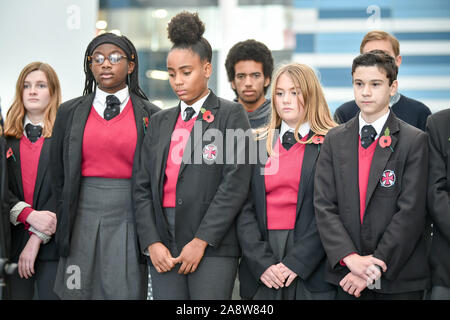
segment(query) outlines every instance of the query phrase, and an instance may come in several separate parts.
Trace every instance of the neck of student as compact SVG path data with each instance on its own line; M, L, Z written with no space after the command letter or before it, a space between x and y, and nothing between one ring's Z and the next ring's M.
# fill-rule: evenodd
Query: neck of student
M28 118L32 123L32 124L36 125L44 122L44 117L45 113L37 113L27 112L26 114Z
M387 105L384 109L378 112L369 114L365 113L362 110L361 112L361 116L364 121L369 124L371 124L387 113L389 112L389 105Z
M253 102L247 102L243 101L240 97L238 100L238 102L242 104L244 108L247 112L252 112L256 110L261 106L262 106L265 101L266 101L265 97L262 95L257 101Z

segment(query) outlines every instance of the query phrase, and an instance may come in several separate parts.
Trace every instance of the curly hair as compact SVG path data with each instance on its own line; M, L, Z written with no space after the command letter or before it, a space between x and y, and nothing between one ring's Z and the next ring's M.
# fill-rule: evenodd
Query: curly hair
M229 82L233 81L235 77L235 71L234 66L240 61L247 60L251 60L262 63L264 76L266 78L271 78L273 72L274 66L274 61L271 52L266 45L253 39L250 39L245 41L239 42L232 47L229 52L226 59L225 65ZM264 88L265 95L269 86Z
M174 44L171 50L176 49L190 49L199 55L202 61L206 60L211 63L212 59L212 49L210 44L203 36L205 29L205 24L199 19L198 13L192 13L185 11L183 11L171 19L167 27L169 40Z

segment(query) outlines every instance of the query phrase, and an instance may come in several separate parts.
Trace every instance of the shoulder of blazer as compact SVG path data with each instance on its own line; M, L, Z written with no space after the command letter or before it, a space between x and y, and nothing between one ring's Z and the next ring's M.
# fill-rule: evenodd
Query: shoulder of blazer
M142 107L146 112L150 116L157 112L161 110L161 109L149 101L138 96L132 93L130 93L130 97L131 97L133 103L136 103Z
M95 95L96 94L92 93L91 94L84 96L77 97L62 103L58 109L58 113L63 114L67 114L72 113L77 106L81 104L92 103Z
M449 109L445 109L437 112L433 114L428 117L428 121L431 122L431 121L437 126L443 126L441 127L447 126L450 122L450 107Z

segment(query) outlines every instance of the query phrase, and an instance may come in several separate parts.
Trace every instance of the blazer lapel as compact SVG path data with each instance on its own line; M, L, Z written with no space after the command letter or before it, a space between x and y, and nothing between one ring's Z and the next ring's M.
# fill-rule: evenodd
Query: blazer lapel
M21 169L20 150L20 139L11 139L11 148L15 157L16 161L14 167L13 165L14 172L14 176L15 176L17 180L17 184L19 188L21 198L24 199L24 195L22 181Z
M38 166L37 175L35 183L34 193L33 200L33 204L36 205L42 183L46 174L50 158L50 152L51 138L46 138L44 140L40 155Z
M313 175L313 170L317 159L319 154L319 150L318 145L314 144L315 143L305 144L305 147L302 165L300 178L298 195L297 204L297 208L296 212L298 217L303 201L303 199L308 188L309 182ZM310 131L308 136L311 137L314 135L314 132Z
M214 121L208 122L203 120L203 114L200 112L198 115L186 146L179 172L179 176L182 173L186 166L186 163L190 163L192 159L192 155L196 149L199 144L201 145L202 139L206 131ZM215 117L220 107L219 101L216 95L211 90L209 96L205 101L202 107L212 112L213 117ZM200 132L200 127L201 129L201 135ZM188 148L190 148L190 153Z
M142 103L138 97L133 94L130 94L130 98L132 102L133 110L135 118L137 134L137 145L141 147L144 137L144 118L149 116L146 111L142 105ZM139 158L140 154L139 152L135 152L134 161L133 163L139 163Z
M387 147L382 149L379 144L377 144L371 164L368 184L365 204L366 208L382 175L384 169L388 161L392 154L391 148ZM388 127L390 131L391 141L391 146L394 151L398 139L395 134L399 131L398 121L395 117L392 110L380 134L380 139L384 134L384 130Z
M180 106L171 109L166 112L159 126L160 130L159 131L158 152L157 152L155 168L156 168L156 180L158 183L159 197L162 202L165 170L169 151L170 147L172 134L178 118L180 110Z
M84 132L87 120L91 110L95 93L91 93L84 98L86 99L80 100L79 104L74 108L76 108L73 115L70 134L69 139L68 154L70 154L69 160L70 164L69 167L70 177L70 181L78 181L78 177L80 173L82 154L82 147Z
M360 210L359 195L358 164L359 134L359 123L358 116L357 116L345 124L344 125L346 130L341 139L338 146L340 153L339 157L341 161L340 171L341 175L336 177L337 181L334 181L338 187L343 189L346 196L345 209L350 218L352 230L355 230L359 235L361 224L359 214ZM356 244L359 248L359 243Z

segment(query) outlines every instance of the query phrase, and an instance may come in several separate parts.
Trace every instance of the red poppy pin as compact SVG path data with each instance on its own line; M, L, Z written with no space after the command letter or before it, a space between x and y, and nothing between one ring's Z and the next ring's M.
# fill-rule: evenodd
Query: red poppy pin
M324 136L320 135L314 135L312 138L312 142L315 144L323 144L324 140Z
M11 157L12 156L15 162L16 160L16 159L13 152L11 147L7 150L6 155L6 157L7 159Z
M206 110L205 108L201 108L200 111L203 115L202 119L207 122L210 123L214 121L214 116L211 112L210 110Z
M149 123L149 118L147 117L143 117L143 123L144 133L146 133Z
M391 145L392 141L390 134L390 131L388 127L385 130L384 134L381 138L380 136L379 143L380 147L383 148L389 147L392 152L394 152L394 150Z

